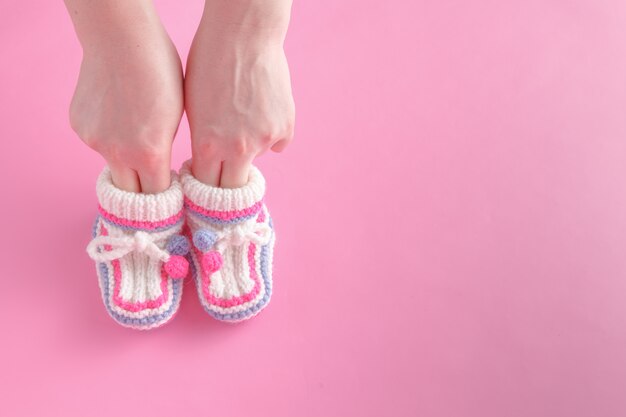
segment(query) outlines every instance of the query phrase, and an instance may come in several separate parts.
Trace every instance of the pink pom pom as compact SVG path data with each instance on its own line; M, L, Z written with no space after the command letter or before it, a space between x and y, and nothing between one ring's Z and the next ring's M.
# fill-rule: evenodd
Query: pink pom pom
M201 264L202 262L202 267L205 273L212 273L219 270L223 264L223 259L221 254L217 251L213 250L203 254Z
M170 277L174 279L180 279L186 277L188 272L189 264L187 260L183 256L177 255L172 255L168 261L164 264L165 270Z

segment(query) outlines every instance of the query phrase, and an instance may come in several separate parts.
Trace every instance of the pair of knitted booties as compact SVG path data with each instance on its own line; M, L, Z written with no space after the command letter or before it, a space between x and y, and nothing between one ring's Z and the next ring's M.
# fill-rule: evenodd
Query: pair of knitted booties
M260 171L255 167L251 169L248 182L245 186L234 189L218 188L201 183L191 174L191 165L189 160L183 164L179 175L173 172L171 186L164 192L157 194L145 194L123 191L113 185L110 170L106 167L97 180L98 214L93 229L93 239L87 247L88 254L96 263L102 297L109 315L121 325L138 329L149 329L161 326L173 318L179 307L182 295L184 278L191 274L196 285L198 296L205 311L215 319L228 322L236 322L248 319L259 313L269 302L272 290L272 260L275 238L269 213L264 203L265 181Z

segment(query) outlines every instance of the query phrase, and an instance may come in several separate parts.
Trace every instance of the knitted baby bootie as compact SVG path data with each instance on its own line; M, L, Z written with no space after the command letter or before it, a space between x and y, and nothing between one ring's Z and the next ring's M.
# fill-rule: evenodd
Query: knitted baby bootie
M172 172L172 183L166 191L156 194L145 194L123 191L114 186L109 168L105 168L97 180L98 213L93 230L93 239L87 247L88 254L96 263L102 297L108 313L115 321L124 326L139 329L148 329L160 326L170 320L178 309L182 295L183 279L187 274L189 265L186 256L190 249L190 243L181 233L184 221L182 188L176 174Z
M201 303L208 314L221 321L235 322L248 319L259 313L269 302L272 290L272 260L275 238L269 213L263 201L265 189L265 181L260 171L255 166L251 169L248 182L244 187L229 189L214 187L202 183L192 176L190 160L183 164L180 173L184 192L187 223L186 233L192 241L191 260L191 271L195 281Z

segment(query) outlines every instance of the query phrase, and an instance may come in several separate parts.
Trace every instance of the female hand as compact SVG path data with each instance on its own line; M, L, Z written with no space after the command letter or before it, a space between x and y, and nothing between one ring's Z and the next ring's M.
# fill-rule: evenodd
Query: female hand
M209 2L193 42L188 59L185 82L185 105L190 125L192 142L192 172L201 182L220 187L233 188L246 185L249 168L254 158L269 149L279 152L283 150L293 138L295 111L288 66L282 45L287 26L289 7L286 8L287 18L285 24L277 24L266 30L257 24L247 28L240 20L230 21L225 16L237 16L237 12L229 14L211 7ZM249 17L255 13L253 7L249 4L242 15ZM262 12L268 14L266 1Z
M120 188L134 192L155 193L167 189L170 184L170 159L172 142L183 113L183 77L180 59L175 48L154 12L148 9L135 16L127 13L120 20L130 20L116 25L116 15L108 19L109 30L98 33L96 24L89 27L90 32L81 38L84 53L77 85L70 107L70 120L72 127L85 143L104 157L110 166L114 183ZM102 19L102 14L92 19ZM77 33L81 34L77 23Z

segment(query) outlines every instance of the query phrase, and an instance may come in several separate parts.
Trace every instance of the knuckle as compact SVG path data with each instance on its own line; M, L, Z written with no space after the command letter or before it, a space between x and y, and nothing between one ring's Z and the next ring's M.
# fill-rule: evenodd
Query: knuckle
M81 138L83 142L84 143L90 148L100 153L102 153L102 147L100 141L99 141L93 137L89 136Z
M194 138L192 141L192 153L203 158L209 158L213 156L217 153L217 147L215 141L208 139L200 139Z
M98 137L98 136L88 132L81 128L77 129L79 130L75 130L77 134L84 144L93 150L97 151L97 152L101 153L102 149L102 141Z
M292 141L294 136L295 131L294 124L289 124L285 130L284 137L287 141Z
M80 124L75 116L70 112L69 119L69 123L72 130L80 137L82 137L81 132L81 128Z
M276 136L271 134L263 134L265 135L261 135L259 141L263 148L265 148L271 145L276 140Z
M139 150L137 159L139 160L140 164L148 168L161 165L166 159L166 153L162 150L157 148L147 147L146 148Z
M86 143L90 142L91 139L85 133L83 124L81 120L74 110L70 107L69 116L69 123L72 130Z
M249 147L247 141L243 138L239 137L236 138L231 140L231 145L232 151L235 156L243 156L247 154L249 149Z
M141 141L129 146L123 143L118 147L120 155L126 153L134 157L141 166L149 168L160 165L169 158L171 146L167 141L156 139Z

